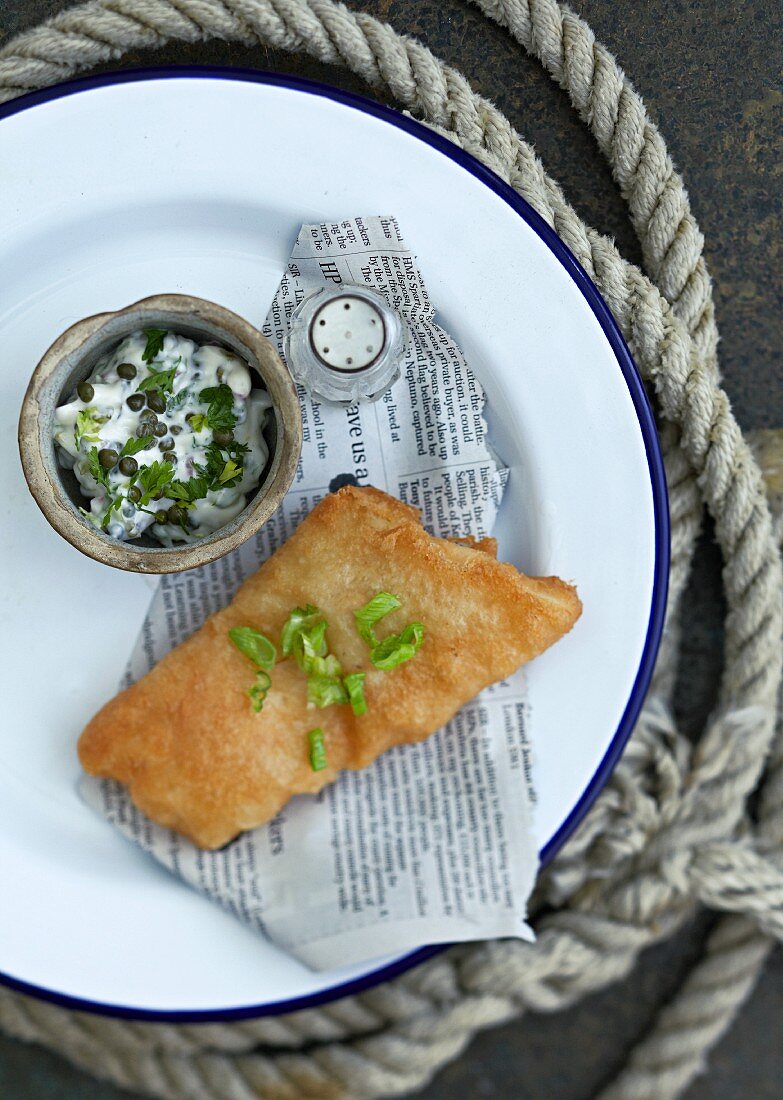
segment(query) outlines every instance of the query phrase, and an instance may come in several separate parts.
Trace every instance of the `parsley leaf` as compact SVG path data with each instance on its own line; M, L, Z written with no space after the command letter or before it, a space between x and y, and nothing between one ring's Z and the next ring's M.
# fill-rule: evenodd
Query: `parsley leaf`
M207 414L194 413L187 417L194 433L200 432L201 431L208 427L208 419Z
M195 501L199 499L205 498L209 489L209 485L206 479L202 477L192 477L186 484L190 501Z
M209 404L215 403L222 404L227 404L229 401L233 407L233 393L228 385L222 382L218 385L202 389L199 394L199 399L202 403Z
M98 416L97 408L90 406L77 412L74 434L75 443L78 448L82 440L92 443L100 441L99 428L109 418Z
M156 371L151 370L150 374L139 383L137 389L142 392L147 392L154 389L158 389L164 393L170 394L173 386L173 382L178 366L177 365L167 370Z
M152 435L146 435L141 437L130 437L123 446L119 454L119 459L133 455L152 446L156 438Z
M163 330L151 328L143 330L147 339L144 352L142 354L142 359L149 364L159 353L162 350L164 339L167 333Z
M105 531L108 527L111 516L114 511L119 508L124 498L120 494L111 500L104 515L100 526Z
M166 496L176 501L183 507L187 509L194 507L195 502L206 497L209 487L207 479L202 477L194 477L185 482L174 481L166 488Z
M232 485L236 485L243 472L242 466L238 465L233 458L229 458L226 462L224 467L218 479L221 485L225 486Z
M174 467L168 463L155 460L151 465L140 467L137 477L142 491L142 497L138 504L146 505L157 496L165 493L174 478Z
M211 490L218 491L222 488L230 488L238 484L243 474L243 467L235 461L233 457L226 458L218 445L213 442L205 450L206 464L194 464L196 470L202 477L206 478ZM229 454L238 455L243 454L248 448L243 444L231 443L225 449Z
M219 488L218 478L225 465L225 460L219 448L213 442L204 451L205 464L194 463L194 468L201 477L205 478L210 488L216 487Z
M107 488L109 488L108 472L101 466L97 449L94 445L87 454L90 472L96 482L103 485Z
M206 388L199 393L199 400L209 405L206 417L206 423L214 431L231 431L235 426L237 421L233 411L234 403L234 394L230 387L224 383L217 386Z

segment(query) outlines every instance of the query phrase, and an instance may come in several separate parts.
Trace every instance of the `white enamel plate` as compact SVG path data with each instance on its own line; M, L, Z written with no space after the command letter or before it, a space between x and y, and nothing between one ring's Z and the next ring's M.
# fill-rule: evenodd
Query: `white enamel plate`
M215 300L258 324L263 320L300 223L394 213L420 264L443 325L457 337L487 392L492 440L512 472L499 526L501 556L530 572L575 580L584 604L584 616L570 635L531 666L529 677L540 802L536 827L543 858L551 857L595 797L630 732L648 682L660 634L668 560L668 528L662 467L650 411L627 349L596 290L557 238L511 190L459 149L398 113L332 89L259 73L180 69L92 78L31 95L0 108L0 467L2 478L0 540L0 971L6 984L62 1002L120 1015L192 1020L250 1016L314 1004L383 979L423 958L428 951L316 976L174 879L85 808L77 796L76 739L86 721L116 688L151 594L143 578L113 571L81 556L51 530L26 491L16 449L16 420L30 372L51 341L75 320L160 292L180 291Z

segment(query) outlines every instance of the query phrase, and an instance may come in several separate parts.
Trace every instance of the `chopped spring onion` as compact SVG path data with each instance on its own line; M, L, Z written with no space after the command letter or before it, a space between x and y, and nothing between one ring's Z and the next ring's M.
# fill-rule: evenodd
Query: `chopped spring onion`
M340 677L342 672L342 668L338 659L334 655L328 654L325 656L315 656L307 658L305 671L310 675L328 678Z
M328 650L325 638L327 626L326 620L321 618L316 621L307 629L301 631L298 635L298 642L295 642L295 652L298 660L304 671L309 672L319 667L317 663L325 659ZM331 660L336 661L336 657Z
M398 634L393 634L379 642L373 627L388 614L402 606L402 601L396 596L387 592L379 592L375 597L354 613L357 629L360 635L371 648L371 661L376 668L383 670L393 669L415 656L422 644L424 636L424 626L419 622L411 623Z
M340 678L317 675L310 675L307 680L308 696L308 702L319 708L322 708L336 704L346 704L350 699Z
M235 627L228 631L229 638L236 648L256 666L256 681L247 691L254 713L260 712L272 682L268 673L274 667L277 655L276 648L268 637L251 627Z
M316 607L308 605L304 608L295 608L283 628L281 646L284 655L293 655L307 678L309 705L321 708L337 704L347 704L350 698L342 681L342 667L339 661L333 654L329 654L326 639L327 622Z
M256 714L261 711L268 692L271 687L271 678L267 672L259 669L256 673L256 682L248 689L247 694L251 701L251 707Z
M394 595L384 591L380 592L361 608L354 612L357 629L361 637L371 648L377 646L378 641L373 628L385 616L402 606L400 599Z
M324 770L327 766L327 757L326 753L324 731L320 728L316 728L308 732L310 766L313 771L317 771Z
M269 671L274 667L277 655L275 646L271 640L263 634L251 627L236 627L229 630L229 638L239 651L261 669Z
M307 605L303 608L295 608L291 613L283 628L281 636L281 648L284 656L294 655L301 666L304 646L301 635L308 634L310 648L315 648L318 631L321 630L320 637L322 643L326 628L326 624L317 608L311 605ZM312 635L313 626L317 628L315 639ZM323 622L323 629L319 626Z
M360 716L366 713L367 709L367 705L364 693L364 683L366 674L362 672L358 672L345 675L343 682L348 698L355 716Z
M371 654L371 661L376 668L383 670L391 670L413 658L421 647L424 637L424 628L422 623L414 622L405 627L399 634L389 636L373 648Z

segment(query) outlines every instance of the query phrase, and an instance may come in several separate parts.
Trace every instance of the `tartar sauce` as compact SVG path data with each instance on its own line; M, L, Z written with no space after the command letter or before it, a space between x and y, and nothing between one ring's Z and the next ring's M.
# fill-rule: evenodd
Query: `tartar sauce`
M258 485L269 456L263 431L272 403L267 390L252 388L249 366L231 352L212 344L197 345L193 340L171 332L149 329L126 336L114 351L99 360L89 378L80 384L71 401L56 410L54 433L60 463L73 471L90 506L81 510L96 526L118 540L137 539L146 531L164 546L199 540L233 520L244 508L248 494Z

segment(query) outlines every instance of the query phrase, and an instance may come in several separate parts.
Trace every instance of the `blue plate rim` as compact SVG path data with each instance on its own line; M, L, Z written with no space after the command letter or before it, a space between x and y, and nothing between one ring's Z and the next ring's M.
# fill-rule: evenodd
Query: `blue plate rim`
M662 632L667 599L670 557L670 528L666 478L653 412L643 383L622 333L599 291L567 246L529 203L477 159L425 125L395 109L358 94L299 76L253 69L203 65L137 67L76 78L24 94L0 106L0 121L43 103L111 85L165 79L216 79L262 84L325 98L378 118L424 142L466 170L508 204L549 247L586 299L611 347L627 385L640 426L650 475L655 527L655 558L650 616L640 664L629 698L610 744L585 791L553 837L540 852L542 867L551 861L587 813L613 770L633 729L649 687ZM390 980L448 948L449 944L423 947L369 973L312 994L269 1003L211 1010L149 1010L82 999L22 981L0 971L0 986L70 1009L116 1018L150 1022L195 1023L238 1021L311 1008L363 991Z

